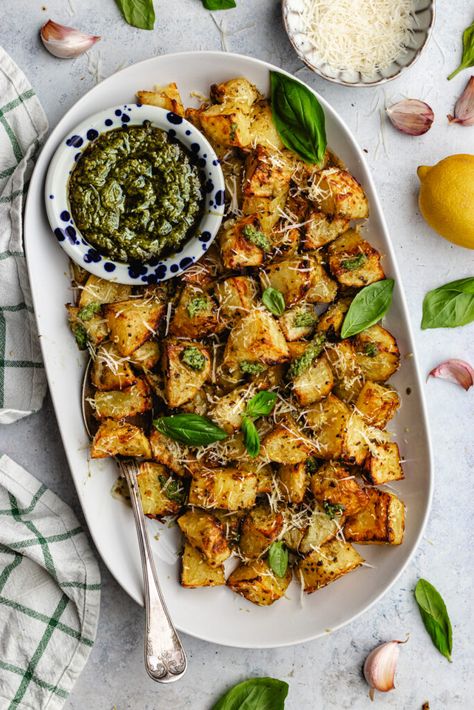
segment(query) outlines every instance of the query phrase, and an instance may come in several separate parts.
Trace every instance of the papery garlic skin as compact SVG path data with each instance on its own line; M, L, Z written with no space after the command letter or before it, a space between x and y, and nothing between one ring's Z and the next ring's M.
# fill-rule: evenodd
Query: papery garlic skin
M467 362L457 359L449 359L431 370L428 376L443 379L459 385L467 391L474 385L474 368Z
M434 119L434 112L428 104L418 99L404 99L394 104L386 109L389 118L394 127L406 134L416 136L422 135L430 129Z
M454 115L448 114L448 119L449 123L457 123L464 126L469 126L474 125L474 76L471 76L462 94L456 103L454 111Z
M365 678L371 689L371 697L374 690L382 692L387 692L395 688L394 679L399 656L399 645L404 642L395 640L381 644L370 652L365 661L363 670Z
M49 19L41 28L40 35L45 48L55 57L68 59L77 57L89 50L101 37L84 33L76 29L59 24Z

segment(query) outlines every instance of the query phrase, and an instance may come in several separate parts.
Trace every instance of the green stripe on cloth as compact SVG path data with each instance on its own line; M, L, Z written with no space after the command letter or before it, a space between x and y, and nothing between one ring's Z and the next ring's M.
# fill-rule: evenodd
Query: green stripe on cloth
M46 682L38 678L32 674L31 681L40 687L54 693L60 697L65 698L68 696L68 692L59 687ZM18 675L23 676L25 671L17 666L5 662L0 660L0 668L9 671Z
M25 257L24 253L17 251L5 251L0 253L0 261L11 257Z
M58 542L63 541L76 535L82 533L82 527L78 527L67 532L49 536L43 538L45 542L49 543L54 542ZM32 545L42 544L38 538L30 539L15 543L10 543L9 547L13 550L20 550L24 548L34 546Z
M19 511L22 516L29 513L33 511L37 503L48 488L42 483L39 488L33 497L29 505ZM7 508L9 509L0 510L0 515L12 515L12 508ZM0 543L0 551L3 547ZM10 548L5 548L6 551Z
M13 174L17 167L17 165L15 165L0 171L0 179L2 179L8 177Z
M17 97L0 108L0 115L3 115L8 112L17 107L22 103L28 99L34 96L35 94L33 89L29 89L21 94L17 96Z
M44 364L30 361L18 361L6 360L0 359L0 368L8 367L13 368L35 368L40 369L44 368Z
M75 581L70 582L60 582L61 588L76 588L86 590L96 591L101 589L102 585L100 583L94 584L89 584L81 582Z
M2 195L0 198L0 204L4 204L13 202L14 199L21 195L25 195L27 191L28 187L28 183L26 183L24 187L20 189L13 191L8 195Z
M47 543L44 537L34 524L29 520L23 520L22 516L20 513L16 498L10 493L8 494L12 510L13 518L19 522L22 522L37 538L41 546L46 569L56 581L57 579L57 575L52 556Z
M3 361L5 357L6 339L6 324L4 316L0 310L0 361ZM4 408L5 394L5 369L0 366L0 408Z
M23 153L20 144L13 130L7 120L0 111L0 124L3 126L12 146L13 152L18 163L23 159Z
M10 306L0 306L0 311L7 312L16 312L24 310L28 310L29 312L34 313L33 308L29 307L26 303L23 302L18 304Z
M0 575L0 592L2 591L10 576L14 569L19 566L22 560L22 555L13 553L15 554L14 558L10 564L5 567ZM5 549L9 552L8 548ZM2 551L5 551L3 548Z

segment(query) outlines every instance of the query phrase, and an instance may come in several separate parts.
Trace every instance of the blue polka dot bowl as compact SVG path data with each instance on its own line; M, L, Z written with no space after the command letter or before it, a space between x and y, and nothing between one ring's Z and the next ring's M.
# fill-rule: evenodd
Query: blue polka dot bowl
M224 177L217 157L211 145L197 128L180 116L159 107L136 104L128 104L110 108L97 113L81 123L67 135L58 147L50 163L45 184L45 196L47 216L53 232L61 246L72 260L94 275L117 283L138 285L158 283L180 274L197 261L208 250L218 231L224 214ZM149 120L152 125L166 131L170 139L178 141L187 149L200 169L204 188L204 204L200 219L187 241L176 251L162 258L150 259L148 263L125 263L112 260L88 243L75 224L71 212L68 194L69 177L83 150L103 132L125 126L140 125Z

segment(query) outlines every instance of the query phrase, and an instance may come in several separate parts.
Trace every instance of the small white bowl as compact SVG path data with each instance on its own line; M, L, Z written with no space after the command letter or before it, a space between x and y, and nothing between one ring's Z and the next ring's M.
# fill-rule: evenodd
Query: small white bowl
M61 246L72 260L91 273L104 279L125 284L141 285L160 282L173 277L186 270L206 252L215 238L224 214L224 179L218 158L208 141L196 127L178 115L159 107L137 104L128 104L112 107L94 114L74 128L61 142L51 160L45 182L45 200L48 219L52 229ZM118 262L102 254L85 239L73 221L68 194L69 177L83 150L102 133L125 126L141 125L145 120L167 132L172 139L180 142L188 151L200 169L204 191L204 204L202 216L191 237L175 252L162 259L154 258L145 263L128 263Z
M301 60L312 70L323 78L338 84L356 87L368 87L384 83L393 80L417 61L431 34L435 16L435 0L413 0L414 6L412 32L410 43L393 63L383 70L378 70L371 74L364 74L358 71L335 69L322 60L317 49L304 32L304 27L302 15L303 7L303 0L282 0L282 9L285 28L290 41Z

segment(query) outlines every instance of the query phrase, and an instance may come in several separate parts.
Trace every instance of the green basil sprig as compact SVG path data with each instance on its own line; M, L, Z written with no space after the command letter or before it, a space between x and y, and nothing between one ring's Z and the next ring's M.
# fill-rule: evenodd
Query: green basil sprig
M203 6L207 9L213 11L224 10L229 9L237 7L236 6L235 0L202 0Z
M284 710L285 700L287 696L289 687L287 683L270 677L260 677L248 679L234 686L222 696L218 702L213 706L212 710Z
M241 426L244 442L247 452L251 458L255 458L260 453L260 440L259 435L253 420L263 416L268 416L271 412L276 403L277 395L273 392L262 390L255 395L247 404L242 420Z
M361 289L354 298L346 314L341 330L341 337L346 338L357 334L377 323L387 312L391 304L394 285L394 279L385 279L369 285Z
M452 627L445 603L438 591L426 580L421 578L418 582L415 588L415 598L419 608L424 625L432 640L434 645L439 651L443 655L451 662L452 646Z
M321 163L325 154L327 144L325 128L325 118L323 110L314 94L299 81L275 71L270 71L271 91L271 103L273 120L283 144L298 155L305 161L309 163Z
M155 15L153 3L153 0L116 0L118 6L123 14L124 18L129 25L136 27L140 29L153 30L155 21Z
M271 287L267 287L263 292L262 297L262 301L265 306L272 314L276 316L280 316L284 313L285 309L285 302L283 294L277 289Z
M474 66L474 22L464 30L462 38L463 44L463 49L461 64L448 76L448 80L450 80L464 69Z
M285 577L287 571L289 558L289 554L287 549L282 541L277 542L273 542L270 547L268 553L268 562L270 567L275 574L277 576L281 578Z
M207 445L216 441L227 439L227 433L208 419L202 416L195 414L181 414L162 417L152 421L157 430L166 436L179 442L193 446Z
M462 326L474 321L474 277L469 277L445 284L427 293L423 302L423 313L421 329Z
M254 422L248 417L244 415L242 419L242 424L241 428L243 434L244 442L247 452L251 458L257 457L260 451L260 438Z

